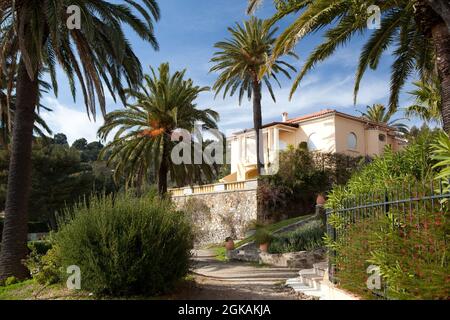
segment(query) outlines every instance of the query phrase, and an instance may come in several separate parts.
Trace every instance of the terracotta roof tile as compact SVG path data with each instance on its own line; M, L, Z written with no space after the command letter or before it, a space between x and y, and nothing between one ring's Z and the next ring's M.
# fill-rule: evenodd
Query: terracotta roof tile
M329 109L325 109L317 112L302 116L290 119L287 120L288 123L299 122L301 121L310 119L325 115L327 114L336 113L336 110Z

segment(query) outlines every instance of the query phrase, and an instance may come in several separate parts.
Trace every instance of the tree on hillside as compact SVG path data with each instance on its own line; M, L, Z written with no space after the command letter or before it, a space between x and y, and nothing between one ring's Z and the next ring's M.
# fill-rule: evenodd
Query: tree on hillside
M381 17L380 28L371 32L361 52L356 74L356 81L354 90L355 100L357 96L362 78L368 68L377 69L383 53L392 51L394 61L391 70L391 94L389 106L390 112L397 111L400 92L408 79L413 73L418 72L423 82L429 79L437 72L441 86L442 112L443 126L445 131L450 132L450 31L449 27L450 15L450 2L442 0L407 0L389 1L379 0L375 1L321 0L274 0L278 11L269 23L274 23L291 14L296 14L296 19L278 38L273 51L272 60L294 47L301 39L308 35L325 28L324 39L314 50L308 58L302 70L297 77L291 91L291 96L297 89L299 84L306 74L319 63L331 56L340 46L344 46L352 39L367 31L370 18L373 13L369 11L371 4L380 7ZM261 0L250 0L248 9L253 10Z
M153 31L153 20L159 19L159 9L155 0L128 0L124 3L114 3L102 0L66 0L52 1L5 0L0 2L1 37L0 48L0 74L5 73L10 79L17 72L16 99L6 204L4 229L0 257L0 281L10 277L24 278L29 275L28 270L22 263L27 254L26 241L29 197L31 184L31 159L34 117L39 95L39 74L48 71L54 92L58 93L57 66L68 76L70 88L74 98L77 87L81 89L88 114L95 118L97 101L102 112L105 113L105 90L109 91L114 98L118 95L123 102L125 98L123 85L136 89L142 80L142 70L141 65L123 31L126 25L141 38L157 49L157 44ZM71 17L68 13L69 6L77 5L82 14L80 27L68 27L68 22Z
M54 144L62 145L67 146L68 144L67 136L65 134L61 133L57 133L56 135L55 133L53 140L54 140Z
M71 147L76 149L80 151L84 151L86 148L88 143L86 139L85 138L81 138L74 141Z
M66 208L85 198L89 198L93 194L108 194L116 191L112 178L112 174L111 169L106 167L104 162L99 161L86 163L81 160L81 152L65 145L51 143L47 140L36 138L33 144L32 159L32 167L33 171L32 182L32 186L30 195L29 218L30 222L54 222L55 213L61 213ZM0 150L0 210L4 210L6 191L7 177L9 158L9 153L5 150Z
M216 92L216 96L223 91L223 99L228 95L232 96L237 92L239 95L239 105L246 93L249 100L253 97L253 123L256 136L256 153L258 174L260 173L263 166L263 158L260 153L262 148L261 141L259 133L262 128L262 112L261 108L262 90L264 84L267 88L274 102L276 100L270 80L275 80L281 86L277 76L280 72L290 79L289 70L296 72L296 69L288 63L279 59L274 62L270 70L262 71L267 61L267 57L272 55L273 46L275 42L275 34L278 28L267 28L263 20L257 19L252 17L249 21L245 21L243 25L238 24L233 28L227 28L231 35L231 39L216 43L214 48L218 49L211 61L215 64L210 71L220 73L213 87ZM297 57L293 52L286 53L293 57Z
M188 165L177 165L171 161L171 153L175 143L170 139L176 129L184 129L192 132L198 122L203 123L203 129L217 129L218 114L210 109L199 110L195 102L201 92L210 91L208 87L195 86L191 79L185 79L185 70L171 74L168 62L160 65L157 71L151 68L151 74L145 76L145 80L140 90L129 89L127 92L132 102L126 104L126 110L119 110L108 113L105 117L105 123L99 130L99 136L105 140L113 129L119 128L113 141L107 144L100 155L102 157L109 153L108 162L115 165L115 175L117 179L122 175L126 176L127 184L141 186L148 176L151 169L156 171L159 195L164 195L167 191L167 184L169 172L172 180L177 181L196 174L200 171L208 175L212 175L213 167L205 163Z

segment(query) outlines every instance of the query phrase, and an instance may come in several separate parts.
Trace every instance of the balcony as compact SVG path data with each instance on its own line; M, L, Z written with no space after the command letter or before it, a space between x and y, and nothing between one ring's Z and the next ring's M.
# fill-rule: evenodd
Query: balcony
M218 183L198 186L191 186L180 188L173 188L168 190L172 197L181 197L186 196L208 194L219 193L239 191L252 190L257 190L257 179L252 179L250 180Z

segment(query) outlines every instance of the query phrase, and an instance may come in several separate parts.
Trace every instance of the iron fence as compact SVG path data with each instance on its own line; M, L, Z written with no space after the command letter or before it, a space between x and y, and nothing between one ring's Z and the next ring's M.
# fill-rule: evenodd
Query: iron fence
M392 215L395 211L395 218L392 219L393 223L392 227L396 228L403 223L412 223L419 232L421 228L427 228L421 220L429 214L436 217L449 211L450 203L447 203L450 197L450 192L448 186L450 186L450 181L437 180L432 180L427 183L422 182L406 183L348 198L342 201L335 210L328 209L326 213L327 221L326 226L328 237L335 242L340 241L351 241L351 238L345 239L352 226L366 219L375 218ZM329 266L328 270L330 282L339 283L339 271L334 263L338 254L335 250L329 249ZM388 284L385 281L381 290L374 290L373 294L385 299L389 298L386 294L386 289ZM330 224L330 219L333 214L335 219L340 221L340 227L337 228Z

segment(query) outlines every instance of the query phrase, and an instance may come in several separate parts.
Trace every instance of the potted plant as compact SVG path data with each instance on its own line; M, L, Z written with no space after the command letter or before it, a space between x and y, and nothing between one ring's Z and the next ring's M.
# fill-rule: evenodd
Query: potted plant
M234 250L235 246L233 239L231 237L227 237L225 240L225 246L226 250L230 251L233 250Z
M251 220L253 221L248 222L245 229L245 238L247 238L253 236L258 228L263 227L264 225L256 220Z
M316 199L316 205L324 206L323 205L325 204L326 200L323 193L319 193Z
M267 252L269 247L269 245L272 239L272 235L271 234L267 229L263 227L264 228L258 228L255 233L255 242L258 246L259 244L259 249L263 252Z

